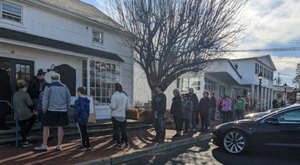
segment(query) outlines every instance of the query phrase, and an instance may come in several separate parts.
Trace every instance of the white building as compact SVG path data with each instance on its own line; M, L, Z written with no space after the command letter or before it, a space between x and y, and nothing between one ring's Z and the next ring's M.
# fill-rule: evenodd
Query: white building
M124 42L130 41L130 34L117 23L97 9L93 6L77 0L6 0L0 2L0 63L5 63L9 64L8 72L11 77L11 84L15 84L18 79L29 79L36 74L37 70L41 68L45 70L49 69L53 69L62 74L62 82L69 86L72 96L76 95L76 88L80 86L86 86L88 90L88 94L94 96L97 119L105 118L109 118L109 111L108 106L115 82L121 82L132 103L133 97L133 50L124 44ZM12 85L15 92L15 85Z
M190 73L183 75L170 85L165 92L168 99L168 107L169 109L173 98L172 91L174 88L178 88L182 93L186 93L191 86L195 91L198 97L202 97L203 91L207 91L214 92L217 98L226 95L233 97L240 95L253 100L261 100L262 108L271 108L271 104L273 99L273 73L276 69L271 57L268 55L259 57L230 60L231 59L224 59L212 60L204 70L198 73ZM138 73L134 75L138 83L135 87L134 95L135 103L140 102L146 102L151 100L151 92L144 77L141 70L137 69ZM259 84L258 75L261 71L264 77L261 86L261 97L259 97ZM144 84L139 86L138 84Z

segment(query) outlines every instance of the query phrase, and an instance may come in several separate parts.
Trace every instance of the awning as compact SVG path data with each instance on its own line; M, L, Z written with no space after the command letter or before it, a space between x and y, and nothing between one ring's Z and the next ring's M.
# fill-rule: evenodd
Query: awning
M124 60L116 54L99 50L81 46L79 45L69 43L51 39L34 35L17 31L12 30L4 28L0 28L0 38L10 39L13 40L20 41L33 44L59 49L67 51L71 51L77 53L108 59L121 62L124 62Z

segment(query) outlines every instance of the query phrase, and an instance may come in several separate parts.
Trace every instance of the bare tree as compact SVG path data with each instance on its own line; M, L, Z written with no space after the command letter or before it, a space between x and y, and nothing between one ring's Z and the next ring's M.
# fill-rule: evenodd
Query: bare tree
M300 88L300 75L297 75L293 80L294 85L295 83L295 88Z
M133 47L135 52L135 61L141 66L145 73L151 90L154 91L157 85L161 85L164 90L175 80L180 76L188 72L197 72L202 70L207 64L209 60L220 57L227 50L233 46L237 42L238 34L243 30L243 25L239 24L238 18L242 8L246 2L245 0L110 0L110 3L115 10L114 15L117 20L134 35L134 43Z

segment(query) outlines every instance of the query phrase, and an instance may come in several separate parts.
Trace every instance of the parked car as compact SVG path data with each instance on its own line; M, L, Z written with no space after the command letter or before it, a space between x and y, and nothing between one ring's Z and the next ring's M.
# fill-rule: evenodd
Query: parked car
M294 104L292 106L275 111L265 115L259 118L253 119L246 119L219 125L213 128L212 132L213 134L213 143L221 147L231 154L239 154L244 152L252 148L259 148L259 146L291 147L295 147L300 148L300 104Z
M268 114L275 111L279 110L279 108L274 108L276 109L272 109L262 112L251 113L244 116L244 119L256 119Z

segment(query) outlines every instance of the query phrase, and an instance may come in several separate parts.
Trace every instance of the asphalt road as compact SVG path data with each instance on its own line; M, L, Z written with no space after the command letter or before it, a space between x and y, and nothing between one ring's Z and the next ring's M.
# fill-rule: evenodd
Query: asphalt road
M170 165L174 164L178 165L182 164L197 165L218 165L222 164L229 165L300 165L300 150L291 151L288 149L284 150L280 148L266 149L262 149L258 151L251 151L246 153L242 155L232 155L225 152L221 149L209 142L203 142L195 146L189 146L182 148L177 149L143 157L143 158L128 162L123 164L126 165L165 165L163 164Z

